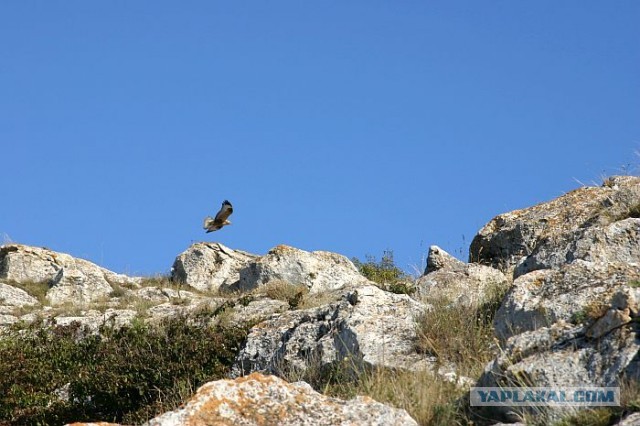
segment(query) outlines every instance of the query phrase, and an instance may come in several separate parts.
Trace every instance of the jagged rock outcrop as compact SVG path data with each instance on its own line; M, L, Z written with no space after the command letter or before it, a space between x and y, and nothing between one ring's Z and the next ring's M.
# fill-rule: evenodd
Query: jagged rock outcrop
M50 288L45 296L52 305L58 305L68 302L89 302L108 297L113 290L112 284L125 285L136 285L138 280L102 268L88 261L44 248L40 248L16 244L0 245L0 279L22 283L32 282L47 283Z
M401 425L418 425L404 410L390 407L367 397L358 397L347 401L322 395L303 382L288 383L274 376L266 376L256 373L248 376L232 380L221 380L208 383L199 388L195 395L180 409L166 413L149 421L145 426L218 425L255 426L270 425L294 426L299 425L319 426L324 425L378 425L382 426Z
M580 188L552 201L498 216L481 229L470 247L470 263L463 263L436 246L431 246L424 275L417 282L414 298L385 291L364 278L346 257L328 252L310 252L279 245L262 257L231 249L217 243L195 243L176 258L172 271L172 282L163 279L144 281L119 275L91 263L49 250L12 244L0 247L0 326L22 320L50 319L49 324L83 323L92 330L109 321L120 327L140 315L150 322L194 311L203 312L204 324L254 325L236 358L231 374L236 379L205 384L186 406L152 420L149 424L266 424L331 424L345 422L372 424L415 424L406 414L365 399L342 401L316 395L307 384L288 384L275 377L266 377L254 372L266 372L289 378L336 367L357 369L373 367L435 370L442 377L447 373L435 358L416 351L417 319L432 307L428 302L445 299L466 307L476 306L496 294L495 290L510 287L492 323L499 341L495 359L488 364L476 386L619 386L622 380L640 381L640 196L640 177L613 177L597 188ZM39 293L37 299L13 284L44 283L48 286L45 302ZM536 408L530 414L542 423L560 418L561 410ZM486 415L497 420L517 419L522 412L498 408ZM63 312L67 301L83 303L72 312ZM279 284L290 293L277 293Z
M458 271L464 270L465 263L459 260L441 248L436 245L429 246L429 249L427 259L427 265L423 274L424 275L443 269Z
M637 381L640 377L640 348L637 323L640 286L640 177L613 177L597 188L581 188L549 202L498 216L482 229L472 244L470 258L488 263L514 273L515 280L494 320L495 332L502 342L500 355L488 365L476 386L539 386L548 387L575 386L619 386L623 379ZM561 409L538 409L528 412L545 421L556 420L566 413ZM494 410L496 419L513 409L499 408Z
M305 285L311 293L329 291L360 284L366 284L367 280L361 275L351 261L344 256L334 253L322 251L309 252L283 245L271 249L266 255L256 260L240 271L240 279L236 288L242 291L249 291L274 280L281 280L294 284Z
M517 278L496 315L494 322L495 332L500 339L504 340L516 334L551 325L561 320L569 322L583 322L591 315L595 315L610 303L610 299L616 291L625 291L640 295L638 285L640 285L640 268L634 268L624 263L596 263L579 260L557 269L537 270Z
M432 359L416 353L414 342L416 338L416 319L426 310L425 306L404 295L388 293L371 284L346 292L341 301L305 310L289 311L259 324L252 328L245 344L236 359L232 374L237 376L257 371L264 371L277 374L289 371L303 371L309 367L324 368L347 357L355 368L362 365L409 368L428 367Z
M203 291L251 291L269 282L277 280L306 286L312 293L338 289L346 286L367 283L350 260L338 254L322 251L310 252L283 245L273 248L263 257L228 248L218 243L196 243L176 258L172 270L172 279Z
M528 208L499 215L482 228L471 243L470 252L470 261L490 264L505 271L515 270L516 276L538 269L555 268L578 259L589 260L591 255L602 261L625 261L638 255L637 246L634 242L634 234L637 242L638 222L633 220L609 226L626 219L640 217L640 178L629 176L610 177L599 187L583 187L570 192L554 200Z
M243 251L231 249L219 243L210 243L202 242L194 244L176 258L172 268L172 279L177 282L182 283L202 291L210 291L227 290L240 280L240 271L250 263L255 262L258 256Z
M639 359L640 355L636 326L632 324L620 325L610 332L601 335L596 339L589 338L586 332L589 328L584 325L574 325L560 320L551 326L515 335L506 342L500 355L488 365L475 386L502 387L513 386L536 387L549 387L620 386L623 377L627 380L636 381L640 379ZM499 419L503 416L515 412L522 413L528 411L539 419L552 423L567 413L560 409L534 407L533 411L522 407L496 407L491 409L491 417Z
M416 295L427 302L431 299L443 299L464 306L476 306L485 301L498 291L503 290L509 286L509 279L500 271L488 266L477 264L467 264L458 260L437 246L430 246L425 274L416 281Z

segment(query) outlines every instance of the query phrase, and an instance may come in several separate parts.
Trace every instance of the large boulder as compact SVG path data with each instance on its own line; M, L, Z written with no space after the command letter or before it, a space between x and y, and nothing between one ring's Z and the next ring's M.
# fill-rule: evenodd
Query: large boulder
M570 235L566 235L566 239L562 241L550 241L536 246L529 256L523 259L515 268L515 276L520 276L529 272L549 268L558 269L566 264L581 260L605 264L610 262L627 263L640 268L640 218L627 218L602 226L592 226L585 230L579 230Z
M232 373L237 376L259 371L281 374L288 371L304 371L311 366L315 368L323 368L348 358L354 367L363 365L408 368L427 367L433 360L417 353L415 348L416 332L416 319L425 311L426 307L407 296L385 292L374 285L365 285L344 293L342 300L315 308L286 312L252 327L244 346L238 355Z
M560 321L549 327L545 327L515 335L506 341L499 356L489 363L475 386L482 387L587 387L591 386L608 387L622 386L623 380L636 381L640 378L639 362L640 358L640 346L636 327L629 321L618 324L596 337L589 337L590 327L583 324L576 325ZM535 407L531 410L524 407L495 407L482 414L491 418L502 420L514 417L514 413L521 417L525 413L537 417L540 422L550 424L567 414L566 408L547 408ZM611 308L623 314L623 310ZM605 314L603 320L609 315Z
M509 285L509 281L505 275L497 269L485 265L464 263L455 258L442 249L436 246L430 246L425 274L416 281L416 296L428 301L438 299L465 306L476 306L486 301L497 293L505 290Z
M332 425L378 425L382 426L397 425L418 425L404 410L395 408L380 403L368 397L357 397L347 401L322 395L303 382L288 383L274 376L266 376L255 373L248 376L231 380L221 380L208 383L199 388L195 395L181 408L164 414L149 421L145 426L174 426L191 425L195 426L216 425L258 426L267 425L305 425L309 426Z
M104 269L86 260L81 259L47 249L15 244L0 245L0 278L10 282L25 283L47 283L50 288L45 296L52 305L60 305L68 302L81 303L94 301L108 297L113 290L112 284L123 285L137 285L139 280Z
M284 245L280 245L270 250L267 254L240 271L240 278L237 289L244 291L252 290L273 280L279 280L294 284L303 285L307 287L311 293L315 293L334 290L367 282L350 260L341 255L329 252L321 251L308 252Z
M578 260L557 270L553 269L538 270L519 277L515 281L495 316L494 323L496 335L502 340L523 332L549 326L559 321L564 321L578 323L587 321L590 316L596 315L606 307L616 292L624 292L640 298L640 269L627 263L597 263Z
M16 307L35 306L39 305L38 299L30 295L25 291L21 289L2 282L0 280L0 306L11 307Z
M637 257L637 244L626 245L635 237L637 242L638 222L633 220L617 225L611 225L627 219L640 217L640 178L629 176L610 177L599 187L585 187L577 189L549 202L499 215L482 228L470 245L470 261L490 264L505 271L515 270L516 276L538 269L555 268L578 259L588 260L594 256L603 260L622 260L628 255ZM618 248L635 246L630 254L618 253Z
M620 386L623 380L637 381L640 377L640 347L636 323L639 317L640 277L640 177L612 177L600 187L581 188L549 202L526 209L500 215L487 224L474 239L470 251L470 258L513 272L515 279L494 319L495 332L501 343L501 354L488 365L476 386L502 387L509 386L540 387L602 386ZM553 422L568 413L563 409L538 407L530 413L543 422ZM513 408L496 408L495 418L513 418Z
M231 249L219 243L208 243L203 242L194 244L176 258L172 270L172 279L202 291L210 291L227 290L240 279L240 271L250 263L255 262L258 256L242 251Z

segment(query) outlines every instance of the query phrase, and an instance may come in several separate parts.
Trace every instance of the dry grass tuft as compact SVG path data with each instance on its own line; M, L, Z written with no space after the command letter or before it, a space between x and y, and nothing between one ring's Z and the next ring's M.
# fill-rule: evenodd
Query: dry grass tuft
M309 291L307 287L303 285L295 284L282 280L273 280L255 290L254 295L263 295L271 299L284 301L289 304L290 309L298 309L303 299L308 293Z
M404 409L421 425L468 425L463 409L456 402L464 395L465 391L435 376L429 371L411 371L366 367L361 360L347 357L341 361L323 369L317 360L309 360L305 371L279 369L277 374L290 382L305 381L318 391L329 396L345 399L350 399L356 396L368 396L380 402Z
M452 363L456 366L456 370L459 374L471 377L478 377L486 364L496 355L497 345L492 323L496 312L499 307L506 292L506 288L496 286L490 291L490 295L485 302L477 306L467 307L453 304L447 299L429 299L429 303L433 308L424 314L418 322L418 332L419 338L417 344L418 350L435 356L443 363Z
M49 304L48 300L46 299L46 295L50 287L49 283L45 281L43 282L29 281L23 282L9 281L5 281L5 283L13 287L19 288L23 290L38 300L41 305L46 306Z
M144 277L140 282L140 286L143 287L169 288L176 290L184 290L185 286L178 282L172 280L170 276L164 275L154 275L156 276ZM189 288L190 292L192 290Z
M356 380L349 383L333 383L326 386L324 390L324 394L345 398L351 398L357 395L366 395L380 402L404 409L421 425L458 425L467 423L454 401L463 396L464 390L457 388L452 384L436 377L429 371L395 371L387 369L377 369L361 373Z

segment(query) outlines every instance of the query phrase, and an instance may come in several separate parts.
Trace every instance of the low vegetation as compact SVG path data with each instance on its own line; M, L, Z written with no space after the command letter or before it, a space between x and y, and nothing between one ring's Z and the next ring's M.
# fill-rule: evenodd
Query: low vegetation
M48 305L48 301L46 298L46 294L50 287L48 282L44 281L28 281L24 282L10 281L6 283L12 286L23 290L33 297L42 305Z
M363 276L376 283L383 289L394 293L405 294L409 294L413 293L414 289L411 278L401 269L395 265L392 251L386 250L383 254L380 261L377 261L375 257L370 255L366 256L365 263L354 257L352 261Z
M0 424L18 425L61 424L73 421L103 420L131 424L139 424L159 414L175 408L205 382L222 378L228 371L236 353L247 332L246 328L207 327L205 318L183 317L152 326L136 320L131 326L117 328L107 323L95 334L79 325L45 327L34 325L8 330L0 341Z
M429 371L406 371L381 368L366 368L361 361L347 357L328 368L319 367L320 363L309 360L309 367L304 371L280 371L279 375L290 381L304 380L322 393L341 398L352 398L357 395L366 395L378 401L404 409L421 425L461 425L474 424L467 403L463 402L466 390ZM417 344L419 350L436 356L442 364L454 366L458 374L477 380L485 365L498 353L493 333L492 321L506 291L504 287L496 286L490 292L484 303L472 308L451 305L450 301L432 301L434 309L426 313L418 323L419 337Z
M633 218L640 218L640 203L639 203L630 207L628 211L628 217Z
M632 413L640 411L640 386L637 381L623 381L620 387L620 399L621 405L618 407L601 407L582 410L555 423L554 426L608 426L617 424L622 418Z
M0 343L0 425L41 425L100 420L130 424L140 424L183 403L205 382L225 378L250 327L230 320L235 306L246 305L260 296L287 302L290 309L304 309L332 302L330 294L311 295L305 286L275 280L250 293L228 295L227 301L215 308L196 309L190 314L151 325L137 319L131 325L119 328L107 322L96 333L76 323L66 326L20 325L5 331ZM429 371L402 371L383 368L364 368L362 361L347 357L325 369L310 360L310 367L304 371L281 371L279 375L290 381L304 380L326 395L343 398L365 395L381 402L405 409L421 425L463 425L476 424L469 411L464 389ZM507 289L496 285L481 304L474 306L459 306L446 299L428 299L432 308L423 315L416 325L418 331L417 350L436 357L440 365L453 367L458 375L477 379L484 367L499 351L491 324ZM621 407L581 411L560 421L559 426L584 425L610 425L629 412L640 411L640 388L634 383L623 387ZM412 292L411 279L394 264L392 252L385 252L379 261L369 255L365 263L354 259L355 264L363 275L383 288L398 293ZM112 296L142 312L157 302L134 297L129 288L115 287ZM141 285L180 290L184 289L164 277L144 279ZM590 320L601 311L601 305L594 302L573 319L580 322ZM47 287L41 283L28 283L19 286L42 301ZM182 304L184 300L173 298L171 304Z
M358 395L366 395L376 400L405 410L421 425L447 425L466 424L465 414L457 407L455 401L464 394L463 390L427 371L397 371L386 369L376 369L361 372L350 380L340 380L340 374L324 386L323 393L328 395L344 398L352 398Z
M271 299L284 301L289 304L290 309L298 309L303 299L309 292L307 286L294 284L281 280L274 280L269 282L258 290L258 293L260 293Z
M454 364L458 373L470 377L478 377L487 362L497 354L497 348L492 325L494 317L507 290L505 286L496 286L488 291L488 295L482 303L470 307L452 303L447 299L428 300L433 308L425 313L420 320L418 326L419 337L417 346L420 351L436 356L443 364Z

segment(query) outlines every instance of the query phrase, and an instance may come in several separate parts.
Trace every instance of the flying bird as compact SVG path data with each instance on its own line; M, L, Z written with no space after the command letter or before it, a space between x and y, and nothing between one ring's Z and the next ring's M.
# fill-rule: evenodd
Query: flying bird
M226 219L233 213L233 208L231 204L228 200L224 200L222 204L221 208L214 218L206 217L204 221L204 227L207 233L219 230L224 226L231 224L232 223Z

